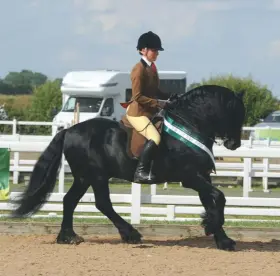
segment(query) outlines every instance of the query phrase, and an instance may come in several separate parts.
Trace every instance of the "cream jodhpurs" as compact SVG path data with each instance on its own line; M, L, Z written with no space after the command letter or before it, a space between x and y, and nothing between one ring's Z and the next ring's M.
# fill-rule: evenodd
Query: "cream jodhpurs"
M161 138L159 133L155 127L150 121L148 117L144 116L135 117L133 116L128 116L126 113L126 116L131 125L141 134L149 140L153 140L156 144L157 145L159 145Z

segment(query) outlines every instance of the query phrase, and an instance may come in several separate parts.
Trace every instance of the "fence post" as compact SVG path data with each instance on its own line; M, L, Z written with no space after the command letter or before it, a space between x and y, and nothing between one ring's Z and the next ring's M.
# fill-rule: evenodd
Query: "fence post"
M18 168L19 170L18 166L19 168L19 152L14 152L14 166L15 170L13 172L13 184L18 184L19 177L19 173Z
M250 182L249 184L251 175L250 172L250 158L244 158L244 168L243 185L243 197L249 197L249 188Z
M251 178L252 172L252 158L248 158L249 173L248 182L248 191L251 192L253 191L252 186L252 176Z
M271 140L269 136L266 140L266 146L269 147L270 147L271 143Z
M172 221L175 219L175 205L167 205L167 220Z
M16 135L17 129L17 121L14 117L13 121L12 130L12 135Z
M131 194L132 195L131 200L131 224L140 224L141 218L141 184L136 183L132 183Z
M250 136L249 138L249 142L248 147L251 148L252 148L253 144L253 137Z
M156 195L156 191L157 185L156 184L152 184L151 187L151 195Z
M264 168L263 167L263 171L266 175L268 173L269 165L269 160L268 158L264 158L263 160L263 164ZM265 176L263 178L263 192L267 192L265 193L269 192L268 187L268 178L269 177Z

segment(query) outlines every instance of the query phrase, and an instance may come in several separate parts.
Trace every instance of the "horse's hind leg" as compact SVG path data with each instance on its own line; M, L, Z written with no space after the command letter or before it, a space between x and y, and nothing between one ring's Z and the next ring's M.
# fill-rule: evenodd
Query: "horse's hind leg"
M107 177L103 177L99 176L100 177L94 177L91 185L93 189L95 196L95 202L96 208L100 210L104 215L108 217L118 230L121 237L124 242L131 243L137 243L141 242L141 234L134 228L119 215L115 211L113 208L112 203L110 199L109 182Z
M84 239L76 234L73 229L73 217L74 211L79 201L83 196L87 190L90 185L85 181L80 181L80 179L74 176L74 180L73 184L69 190L64 197L63 202L63 219L60 232L57 237L57 243L64 244L78 244L84 241Z
M199 194L200 199L205 209L205 213L202 217L203 219L202 224L205 230L205 234L208 235L214 234L214 238L218 249L229 250L231 251L234 250L235 242L227 236L223 228L224 220L224 209L226 201L225 197L222 191L221 191L212 185L210 175L204 175L203 177L199 176L194 176L187 180L189 181L182 181L183 187L195 189Z

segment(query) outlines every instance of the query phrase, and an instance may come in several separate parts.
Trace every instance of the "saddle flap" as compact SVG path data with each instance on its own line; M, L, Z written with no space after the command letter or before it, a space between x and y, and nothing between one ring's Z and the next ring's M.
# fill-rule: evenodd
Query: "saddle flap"
M129 122L126 117L125 115L121 118L121 122L128 135L127 144L127 152L129 156L138 158L140 156L144 146L147 140L143 135L137 132ZM161 135L162 130L163 118L161 117L154 117L151 121L156 128L159 132Z

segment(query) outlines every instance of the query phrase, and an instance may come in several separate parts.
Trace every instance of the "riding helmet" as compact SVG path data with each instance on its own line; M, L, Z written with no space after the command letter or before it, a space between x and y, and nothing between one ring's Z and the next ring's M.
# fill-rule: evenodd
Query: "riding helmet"
M144 33L139 37L137 46L137 50L141 50L144 48L156 49L160 51L164 51L164 49L162 47L161 40L159 36L151 31Z

